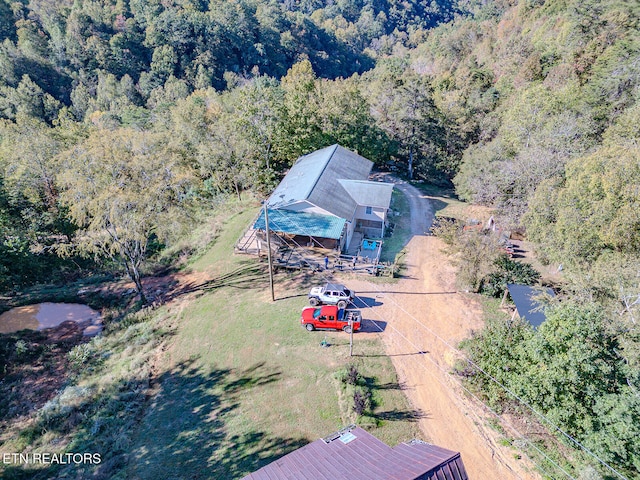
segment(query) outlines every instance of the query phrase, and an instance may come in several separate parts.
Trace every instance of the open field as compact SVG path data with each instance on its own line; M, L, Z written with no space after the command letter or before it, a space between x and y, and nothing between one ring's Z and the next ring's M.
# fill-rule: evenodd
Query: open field
M62 388L40 411L34 411L3 431L1 452L39 451L46 452L85 451L101 453L103 463L95 469L70 466L28 471L14 465L4 469L2 478L52 478L96 474L96 478L238 478L295 449L356 420L390 445L420 436L417 423L422 413L411 409L390 360L386 357L378 333L355 333L354 357L349 357L348 335L341 332L308 332L299 326L299 312L306 303L307 286L319 279L281 274L276 277L277 302L269 301L268 282L264 269L253 257L232 255L232 246L255 213L253 204L229 218L210 249L191 263L185 277L193 279L192 292L175 296L161 308L133 313L107 324L105 334L77 347L68 355L70 374ZM354 364L372 395L373 405L366 414L358 419L336 373ZM152 278L153 288L165 288L176 283L170 278L163 282ZM326 349L319 345L324 338L331 345Z
M180 302L175 308L175 335L157 363L158 379L152 407L147 411L135 436L126 476L140 478L156 478L160 475L194 478L237 478L308 442L330 433L355 420L349 399L343 398L335 373L350 362L370 381L377 404L367 425L378 424L374 434L392 445L417 435L416 414L411 410L398 384L392 364L385 356L377 335L364 333L355 335L357 357L348 357L348 336L343 333L325 333L331 347L323 348L319 343L326 337L324 332L306 332L298 323L300 309L306 305L306 288L300 288L298 281L282 275L277 277L276 290L281 298L286 290L288 298L270 302L266 276ZM194 263L194 269L205 269L220 274L225 270L236 270L255 262L255 258L230 255L233 243L256 212L249 210L230 220L213 249Z

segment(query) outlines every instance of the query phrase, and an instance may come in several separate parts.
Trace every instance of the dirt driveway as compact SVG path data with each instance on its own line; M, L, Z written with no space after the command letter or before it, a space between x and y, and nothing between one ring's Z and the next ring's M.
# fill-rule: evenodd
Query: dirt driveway
M460 452L470 478L474 480L501 479L539 479L525 460L516 460L513 449L497 444L497 433L484 425L488 415L477 404L465 397L460 384L448 373L456 357L455 346L460 340L469 336L471 331L483 327L481 308L470 295L457 292L454 283L454 271L441 251L443 244L433 236L425 235L434 216L427 199L415 188L405 183L400 183L396 186L408 197L411 207L413 236L407 247L405 276L394 284L376 284L358 279L349 281L358 294L376 298L381 305L362 311L365 318L387 323L382 335L388 355L392 358L400 380L406 387L406 392L413 405L425 414L420 421L421 430L429 442Z

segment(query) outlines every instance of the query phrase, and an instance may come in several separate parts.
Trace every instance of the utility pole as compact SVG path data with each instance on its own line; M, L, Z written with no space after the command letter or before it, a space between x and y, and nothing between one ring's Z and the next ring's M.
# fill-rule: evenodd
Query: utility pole
M348 319L349 323L350 345L350 356L353 356L353 316L349 311L348 315L349 315Z
M267 251L268 265L269 277L271 296L273 302L275 301L272 264L271 253L270 235L268 214L267 201L265 201L264 204L265 226L267 245Z

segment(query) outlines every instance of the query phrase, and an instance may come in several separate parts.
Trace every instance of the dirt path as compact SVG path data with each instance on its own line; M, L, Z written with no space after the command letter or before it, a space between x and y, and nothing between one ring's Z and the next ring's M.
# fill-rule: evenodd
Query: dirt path
M471 331L483 327L481 308L470 295L458 293L454 285L454 270L441 250L443 245L436 237L425 235L433 219L433 211L429 202L417 189L405 183L396 183L397 188L407 196L410 204L413 236L407 247L408 253L404 260L407 267L404 276L395 284L376 284L363 280L361 276L349 280L349 285L365 297L374 297L379 305L363 311L364 318L376 321L385 330L381 335L409 399L415 408L425 415L419 421L425 439L434 444L460 452L471 480L539 480L540 476L531 472L531 467L523 460L515 460L513 449L497 444L498 434L486 426L487 415L473 402L467 399L459 383L448 373L456 357L455 347L459 341L470 336ZM157 279L147 279L145 286L149 293L167 301L210 280L205 273L171 275Z
M464 396L462 388L449 373L456 356L454 348L460 340L469 336L472 330L483 326L481 307L468 295L457 293L454 284L454 271L441 251L442 244L436 237L425 235L434 216L428 201L416 188L400 182L397 186L410 201L413 236L407 247L406 274L397 284L379 285L357 279L351 282L356 292L375 297L382 305L363 311L365 318L386 322L383 338L387 352L392 359L400 380L406 387L407 394L414 407L426 414L420 421L420 426L428 441L451 450L460 451L470 478L474 480L497 479L539 479L538 475L531 473L524 460L516 460L512 449L497 444L497 433L485 426L485 413Z

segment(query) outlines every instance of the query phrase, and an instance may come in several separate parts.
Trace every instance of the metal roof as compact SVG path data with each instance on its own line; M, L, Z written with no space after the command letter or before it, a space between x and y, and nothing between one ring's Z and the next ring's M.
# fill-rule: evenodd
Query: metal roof
M243 480L330 480L469 480L459 453L422 442L416 441L401 444L391 448L361 428L352 425L324 439L317 440L285 456L246 476Z
M556 295L551 288L542 289L538 287L532 287L524 285L512 284L508 284L507 287L510 295L513 301L520 317L525 319L535 328L539 327L546 319L542 304L535 299L545 292L552 297Z
M351 220L357 206L356 202L345 190L338 180L342 179L351 180L367 180L374 163L355 153L336 144L300 157L295 163L269 198L268 203L269 207L285 208L289 204L305 200L337 216L347 220Z
M269 206L277 205L280 207L292 203L307 199L311 193L319 178L322 174L331 158L339 145L333 145L298 158L297 160L272 194L267 202Z
M384 208L388 209L390 205L392 192L394 185L389 183L358 180L349 180L339 179L338 181L347 192L355 201L358 205Z
M274 209L268 208L269 220L269 227L272 231L289 234L310 236L322 238L339 239L343 231L345 223L344 219L329 215L323 215L279 209ZM254 229L265 230L264 208L260 214L253 227Z

